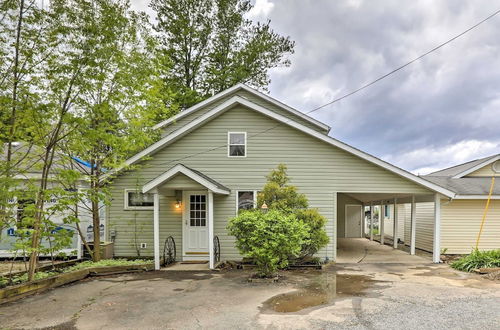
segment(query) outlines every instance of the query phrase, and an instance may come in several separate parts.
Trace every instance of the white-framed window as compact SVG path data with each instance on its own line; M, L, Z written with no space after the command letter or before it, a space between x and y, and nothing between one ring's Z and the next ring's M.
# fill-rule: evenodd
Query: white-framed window
M240 211L241 210L248 210L257 207L257 197L258 191L256 190L240 190L236 191L236 212Z
M246 157L247 153L246 147L247 137L247 136L246 132L228 132L228 157Z
M150 193L143 193L134 189L126 189L124 199L124 208L127 210L153 210L154 206L154 194Z

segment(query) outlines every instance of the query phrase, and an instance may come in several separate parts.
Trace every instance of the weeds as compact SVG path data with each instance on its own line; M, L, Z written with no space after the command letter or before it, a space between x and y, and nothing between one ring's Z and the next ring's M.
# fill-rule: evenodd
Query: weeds
M481 251L475 248L470 254L459 259L451 264L451 267L458 270L470 272L475 269L482 268L489 268L500 267L500 249L488 251Z

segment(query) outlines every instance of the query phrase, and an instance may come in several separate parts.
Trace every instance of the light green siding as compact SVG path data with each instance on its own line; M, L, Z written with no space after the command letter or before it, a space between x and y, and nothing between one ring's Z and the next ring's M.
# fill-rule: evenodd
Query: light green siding
M200 109L163 128L162 136L165 136L180 128L189 122L199 117L223 103L234 96L240 96L252 102L276 113L282 115L300 123L319 132L326 133L326 131L306 120L300 117L282 109L279 107L255 95L244 90L239 90L227 95Z
M222 259L239 259L240 255L234 247L234 239L226 234L227 221L236 214L235 190L259 190L265 183L265 176L281 162L287 165L292 184L297 186L300 192L305 193L309 199L311 207L316 208L329 220L326 229L331 239L330 245L318 255L333 257L335 208L334 197L336 192L417 193L428 193L427 189L382 168L320 140L256 112L242 107L235 107L188 134L171 145L165 147L144 162L142 168L120 175L112 185L113 200L109 210L109 218L117 230L116 255L125 256L133 252L129 242L133 241L134 227L129 225L136 213L145 231L141 239L152 242L152 211L123 211L123 189L134 188L138 182L146 183L179 163L201 172L231 189L231 194L227 196L215 195L214 201L215 233L220 238ZM172 201L169 205L163 196L160 207L161 235L161 242L169 235L175 235L178 248L183 245L180 243L182 227L179 214L174 214ZM246 131L248 136L247 158L227 158L227 131ZM262 135L261 132L271 127L275 127Z

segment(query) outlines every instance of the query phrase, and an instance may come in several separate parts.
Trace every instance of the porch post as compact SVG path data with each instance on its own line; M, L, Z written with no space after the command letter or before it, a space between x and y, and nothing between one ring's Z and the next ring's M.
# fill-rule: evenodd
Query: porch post
M410 253L411 255L415 255L416 232L416 209L415 196L412 196L411 205L411 222L410 243Z
M433 254L433 262L436 263L440 263L440 224L441 220L440 203L440 198L439 194L436 193L434 196L434 221Z
M380 204L379 221L379 225L380 243L382 245L384 245L384 215L384 204L382 200Z
M213 244L214 234L214 226L213 205L213 192L209 190L208 193L208 216L209 246L209 268L212 269L214 268L214 248Z
M154 229L153 227L154 235L154 258L155 270L159 270L160 268L160 248L159 227L159 207L160 201L158 192L154 192L154 216L153 223Z
M373 231L374 227L373 220L373 202L371 202L370 205L370 241L373 241Z
M397 202L397 198L394 198L394 202L393 221L393 248L397 249L398 247L398 219Z

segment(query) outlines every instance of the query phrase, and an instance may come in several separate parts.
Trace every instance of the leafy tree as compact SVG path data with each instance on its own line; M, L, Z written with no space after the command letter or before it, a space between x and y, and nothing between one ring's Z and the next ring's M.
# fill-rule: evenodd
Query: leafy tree
M309 229L307 224L300 220L293 214L289 214L277 209L266 212L259 210L245 210L239 213L237 217L231 219L227 227L229 234L235 236L236 240L236 246L242 254L251 258L255 261L259 276L264 277L271 277L278 269L287 267L290 256L297 256L301 253L302 245L308 240L309 234Z
M287 37L282 36L271 30L270 21L263 23L254 23L244 16L253 8L249 0L152 0L151 7L156 13L157 24L155 26L161 45L161 56L165 85L179 91L174 102L182 108L188 107L237 83L244 82L255 88L264 89L270 82L268 71L272 68L291 65L288 55L293 53L294 43Z
M299 220L307 224L309 229L309 239L303 243L299 257L312 256L328 243L329 239L325 230L326 218L321 215L317 209L308 209L308 200L306 196L298 192L297 187L289 184L290 179L287 173L287 167L283 164L279 164L277 168L271 171L267 178L267 183L259 194L257 200L257 206L260 208L265 202L270 210L276 209L288 214L292 214Z
M127 158L154 141L156 134L150 129L158 119L168 114L169 109L165 109L162 100L159 77L154 53L155 41L151 36L150 26L145 15L135 13L129 9L128 0L101 0L92 7L89 17L82 17L81 25L88 27L86 37L93 41L93 54L92 61L85 69L88 74L88 86L79 96L75 106L79 129L75 130L68 148L70 152L89 163L89 168L86 173L90 183L90 188L83 197L91 202L88 208L93 219L94 240L92 258L97 262L100 257L100 208L109 202L109 196L106 186L109 181L107 173L121 165Z

